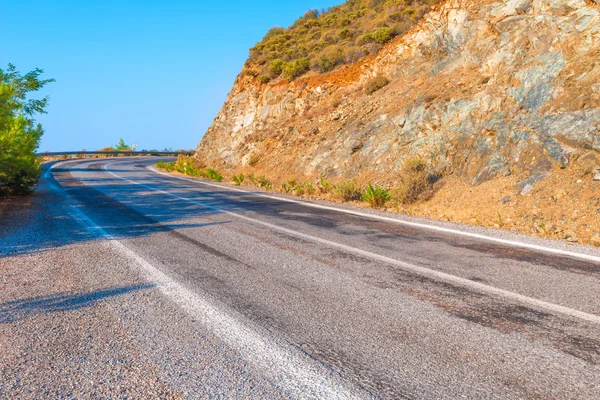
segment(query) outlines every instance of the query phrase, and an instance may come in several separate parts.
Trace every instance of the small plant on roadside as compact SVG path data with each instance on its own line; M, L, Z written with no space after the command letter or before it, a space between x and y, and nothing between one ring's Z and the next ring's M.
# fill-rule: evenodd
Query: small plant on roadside
M393 199L401 204L411 204L421 200L429 200L434 194L432 178L426 169L426 163L421 158L410 158L404 161L401 173L401 181L400 185L393 189L391 193Z
M257 185L257 179L253 172L247 175L248 180L252 183L252 184Z
M233 175L232 178L233 181L236 186L240 186L244 181L245 176L241 173L238 175Z
M501 227L505 226L504 225L504 223L501 215L499 211L497 211L498 222L498 226Z
M378 208L383 207L387 201L389 201L391 198L389 191L377 185L373 186L370 182L365 191L362 195L363 200L371 205L371 207Z
M320 192L325 194L331 192L333 188L333 185L328 181L323 177L325 176L320 176L319 178L318 185Z
M352 180L348 180L341 183L341 184L334 187L333 192L344 202L360 200L362 196L362 191L360 185L356 181Z
M175 164L174 162L170 162L166 163L161 161L156 164L157 168L161 169L167 172L171 172L175 170Z
M266 178L267 177L263 175L259 177L258 177L256 181L259 187L269 190L270 189L272 189L272 185L271 181Z
M305 191L305 189L304 185L299 185L295 187L294 186L294 191L295 195L300 196L304 195Z
M306 194L310 196L315 194L316 190L312 182L308 182L308 181L303 184L305 191Z
M220 182L223 180L223 176L217 171L211 168L206 168L206 176L211 179L215 181Z
M282 191L287 194L288 194L294 190L296 186L296 182L295 179L292 178L282 184Z

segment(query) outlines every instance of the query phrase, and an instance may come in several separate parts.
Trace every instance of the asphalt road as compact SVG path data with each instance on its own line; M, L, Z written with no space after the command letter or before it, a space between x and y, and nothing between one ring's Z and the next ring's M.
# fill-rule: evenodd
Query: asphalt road
M167 176L148 169L157 159L129 158L65 162L47 170L36 195L24 201L5 201L0 218L0 398L328 398L493 399L598 399L600 395L600 251L492 232L320 202L294 202L292 198L205 181Z

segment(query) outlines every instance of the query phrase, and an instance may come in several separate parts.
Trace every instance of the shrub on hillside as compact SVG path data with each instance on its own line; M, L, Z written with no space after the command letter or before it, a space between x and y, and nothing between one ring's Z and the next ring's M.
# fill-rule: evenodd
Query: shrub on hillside
M285 79L292 80L302 75L307 72L310 68L310 62L308 58L302 58L292 62L288 62L283 65L282 75Z
M275 78L280 76L283 70L285 63L282 59L276 59L272 61L271 62L268 67L268 73L270 77Z
M382 45L397 35L407 31L440 0L413 0L409 1L389 0L353 0L320 12L313 10L309 11L288 28L273 28L268 31L264 38L250 50L250 57L246 65L256 69L261 74L276 78L282 74L284 63L292 65L298 60L305 58L309 60L309 68L319 72L326 72L334 69L337 65L356 62L359 58L378 51ZM336 62L327 55L330 49L340 48L346 57ZM299 75L286 79L294 79L309 70L299 69Z
M372 78L368 81L367 82L365 86L365 94L370 95L384 87L388 85L390 83L389 82L388 78L382 75L377 75L376 77Z

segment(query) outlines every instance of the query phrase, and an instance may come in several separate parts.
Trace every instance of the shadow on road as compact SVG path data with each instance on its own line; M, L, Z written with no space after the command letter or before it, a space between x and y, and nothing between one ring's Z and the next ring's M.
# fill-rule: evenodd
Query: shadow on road
M94 306L98 302L112 297L124 295L133 292L153 288L157 286L154 284L140 284L106 289L89 292L78 293L74 294L62 293L46 296L42 296L11 301L0 304L0 324L8 324L39 315L43 315L52 313L77 310L86 307Z

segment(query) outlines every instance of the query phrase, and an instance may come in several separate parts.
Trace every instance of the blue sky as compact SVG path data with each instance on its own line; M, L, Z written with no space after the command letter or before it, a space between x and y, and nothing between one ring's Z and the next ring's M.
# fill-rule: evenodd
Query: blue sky
M48 114L37 118L46 131L39 150L44 151L95 149L116 144L122 136L127 143L136 142L138 149L194 148L220 109L252 46L273 26L287 26L309 9L319 9L339 4L342 0L264 0L260 2L170 0L113 0L93 1L71 0L20 0L0 2L0 69L12 63L23 73L38 67L45 70L45 77L57 79L40 93L52 96Z

